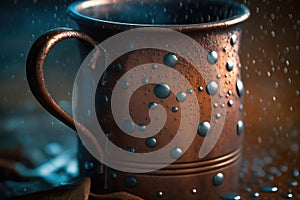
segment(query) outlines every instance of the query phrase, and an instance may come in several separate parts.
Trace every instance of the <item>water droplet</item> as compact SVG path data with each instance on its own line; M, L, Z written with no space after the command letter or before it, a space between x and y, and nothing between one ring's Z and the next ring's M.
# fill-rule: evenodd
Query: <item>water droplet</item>
M244 125L243 121L239 120L237 124L237 134L240 135L243 133L244 129Z
M128 176L130 177L126 177L124 181L124 183L127 187L131 188L135 187L138 183L136 178L132 176Z
M116 180L117 178L118 177L116 172L112 172L111 175L111 179Z
M119 63L115 64L114 67L116 72L120 72L122 69L122 65Z
M269 181L273 181L274 180L274 176L272 175L266 175L265 178L265 180Z
M238 81L237 79L236 86L237 92L240 97L243 95L244 91L244 87L243 82L239 79Z
M187 89L187 93L190 94L192 94L193 90L194 89L189 88L191 89Z
M162 197L163 196L163 192L159 191L156 193L157 198L158 197Z
M109 102L109 100L107 96L105 95L100 95L100 97L99 102L101 106L107 106Z
M254 192L249 195L254 198L257 198L261 195L257 192Z
M239 106L239 110L242 111L244 108L243 104L240 104Z
M207 84L207 85L206 89L208 94L211 95L215 95L217 92L218 88L218 84L214 81L210 82Z
M174 106L176 107L172 107L172 112L177 112L178 111L178 107Z
M128 152L135 153L135 149L132 147L128 147L127 150Z
M157 140L153 137L149 137L151 138L147 138L145 141L146 145L151 148L155 147L157 143Z
M157 103L153 102L150 102L148 106L151 110L153 110L157 107Z
M293 198L293 194L291 193L285 193L287 194L283 194L282 197L286 199L290 199Z
M292 176L296 178L297 176L298 178L300 174L298 169L293 169L292 174Z
M171 156L171 158L176 159L180 158L182 156L183 152L180 148L177 147L173 149L170 154Z
M277 192L278 190L279 189L275 186L274 186L264 185L266 186L261 186L260 189L260 191L265 192Z
M197 189L193 188L191 192L193 193L191 194L196 194L197 193Z
M203 87L201 86L199 86L198 90L201 91L203 91Z
M126 81L122 83L122 87L123 89L127 89L129 87L129 83Z
M156 64L152 64L152 69L157 69L157 65Z
M219 107L218 106L218 103L214 103L213 106L215 108Z
M138 128L139 130L140 131L145 131L146 129L146 125L142 124L141 125L140 124Z
M218 59L218 55L216 51L210 51L207 56L207 59L210 64L215 64L216 63Z
M26 187L24 187L23 190L24 193L28 192L28 188Z
M236 44L236 42L237 38L235 34L233 34L230 39L230 43L232 46Z
M135 125L133 121L131 120L124 120L122 126L124 130L128 133L132 133L134 131L135 127Z
M104 73L102 79L101 77L101 82L102 86L106 86L107 85L109 81L110 75L109 71L106 70Z
M149 82L147 78L144 78L142 81L142 83L147 84Z
M224 200L241 200L241 196L237 194L231 193L226 193L222 194L221 198Z
M222 184L224 180L224 175L221 173L219 173L214 176L212 181L214 186L218 186Z
M165 55L163 60L165 65L170 66L168 67L173 67L177 64L178 60L177 56L176 55L172 53L169 53Z
M219 113L218 113L214 116L218 119L221 118L221 114Z
M186 94L183 92L179 92L176 97L176 99L178 102L182 102L185 101L186 97Z
M234 64L233 63L231 60L228 60L226 64L226 68L228 71L232 71L233 69Z
M298 182L294 180L288 180L287 183L288 186L295 187L298 185Z
M87 170L92 170L94 167L94 163L89 161L85 161L84 164L84 169Z
M228 102L228 106L232 107L234 102L232 101L234 100L229 100Z
M198 134L201 136L205 136L210 133L211 129L210 123L206 121L205 121L201 123L200 123L198 127Z
M159 98L163 98L161 99L167 98L170 94L170 88L167 84L163 83L159 83L161 84L156 84L155 89L154 87L154 91L155 95Z

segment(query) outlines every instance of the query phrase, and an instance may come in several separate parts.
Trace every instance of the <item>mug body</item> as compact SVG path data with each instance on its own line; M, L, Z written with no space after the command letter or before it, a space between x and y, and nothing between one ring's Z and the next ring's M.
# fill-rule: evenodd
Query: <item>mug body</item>
M243 110L242 97L244 90L240 72L241 64L238 56L241 37L241 22L248 18L250 12L244 6L233 2L219 1L194 2L186 1L164 1L160 3L156 1L125 1L89 1L72 4L69 8L69 14L78 24L79 30L91 36L99 43L112 36L127 30L144 27L155 27L169 29L185 34L201 45L207 54L201 56L208 62L212 72L209 79L205 78L207 72L200 72L183 56L160 49L147 49L130 51L112 62L100 79L95 96L96 108L99 123L106 133L109 140L121 148L133 152L151 152L161 149L170 142L180 128L180 124L184 113L180 105L180 98L186 98L183 96L194 94L197 99L197 109L200 119L194 123L200 124L194 131L188 126L183 127L185 135L182 139L183 144L193 131L197 133L187 150L172 163L164 168L149 172L141 173L132 173L111 168L102 164L93 157L80 142L78 156L81 176L89 176L92 180L92 193L106 193L118 191L126 191L146 199L216 199L226 192L237 191L238 185L244 124L242 118ZM134 122L143 130L151 122L148 112L154 107L150 107L159 104L164 107L167 117L164 127L153 137L145 138L135 138L124 133L115 122L110 106L103 106L103 97L110 102L114 87L124 74L143 64L154 63L168 66L175 57L176 63L172 68L181 74L187 79L191 87L187 87L180 95L171 93L166 97L159 96L156 91L160 83L148 83L144 78L145 84L134 92L130 98L129 111ZM220 132L211 149L204 157L199 157L199 153L206 139L217 125ZM80 49L84 59L92 49L88 44L81 44ZM180 148L174 150L170 155L180 154ZM131 165L123 160L124 165ZM188 109L196 109L191 105ZM200 62L199 66L205 64Z

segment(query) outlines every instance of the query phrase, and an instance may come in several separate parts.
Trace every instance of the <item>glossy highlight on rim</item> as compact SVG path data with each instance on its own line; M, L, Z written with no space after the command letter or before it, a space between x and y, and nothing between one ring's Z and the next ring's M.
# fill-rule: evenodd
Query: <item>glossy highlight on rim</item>
M100 19L85 15L81 11L85 9L103 5L118 4L118 1L104 0L99 1L97 0L90 0L92 1L76 2L72 4L68 7L68 12L70 16L78 22L85 23L89 23L93 22L97 24L101 24L110 27L114 27L114 29L125 30L132 28L147 27L153 27L170 28L170 29L183 31L199 29L208 29L215 28L226 27L238 24L246 20L250 17L250 12L248 8L244 5L233 1L217 0L210 0L207 2L224 4L224 6L231 6L239 11L240 13L227 18L221 20L208 22L198 23L176 24L167 24L169 23L163 24L159 23L155 24L145 23L130 23L113 20ZM134 1L130 0L127 2L131 3ZM145 3L152 3L146 0Z

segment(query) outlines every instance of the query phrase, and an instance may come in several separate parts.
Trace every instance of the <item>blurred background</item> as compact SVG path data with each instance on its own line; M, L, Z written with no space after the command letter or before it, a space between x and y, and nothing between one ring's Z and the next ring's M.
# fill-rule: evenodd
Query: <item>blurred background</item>
M239 0L250 8L251 18L245 23L240 54L242 66L243 79L246 90L244 98L245 135L243 167L240 174L241 178L241 195L249 197L263 185L276 185L279 189L276 194L262 193L261 195L271 199L288 198L288 194L292 194L292 199L300 196L299 175L300 163L299 159L300 131L300 6L297 0ZM13 0L1 1L0 12L0 119L0 199L48 189L54 185L63 185L78 175L78 170L74 151L77 147L77 141L74 132L47 113L36 101L29 90L25 74L25 62L30 47L39 36L48 30L57 27L71 27L76 29L76 24L70 19L66 13L67 6L74 1L68 0L29 1ZM72 88L76 73L80 65L79 52L76 39L60 42L49 55L46 64L46 80L49 90L62 107L69 111L71 110L71 98ZM22 167L37 167L67 151L70 159L65 163L60 163L59 171L49 171L54 175L62 174L55 180L28 180L21 176L16 178L16 174L12 166L20 161L24 163Z

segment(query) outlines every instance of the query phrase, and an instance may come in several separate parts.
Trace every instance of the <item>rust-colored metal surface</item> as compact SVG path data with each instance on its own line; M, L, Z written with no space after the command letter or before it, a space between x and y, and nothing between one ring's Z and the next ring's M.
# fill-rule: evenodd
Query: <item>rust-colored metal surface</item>
M195 15L190 16L191 20L180 25L182 18L165 26L158 21L155 25L150 23L138 24L135 13L132 14L132 20L121 24L116 22L117 18L98 20L82 17L83 14L91 17L89 11L105 7L113 14L113 6L109 4L92 5L88 2L71 5L70 10L71 16L75 19L83 33L71 30L63 29L52 31L42 36L34 43L27 60L27 75L30 88L37 99L48 111L74 130L74 119L66 113L54 102L45 85L43 65L49 50L58 42L68 38L77 38L90 42L90 48L85 44L81 48L83 57L94 47L103 40L121 31L135 27L154 26L168 28L183 32L195 40L208 52L217 54L217 58L212 56L213 61L208 61L220 72L211 81L221 81L224 86L223 90L217 93L223 100L217 104L210 99L209 83L204 81L203 75L194 70L192 65L180 55L176 55L178 60L175 69L188 79L192 87L190 91L196 94L200 109L201 123L215 117L212 129L220 117L225 117L225 121L221 135L213 149L206 157L199 159L198 153L206 135L198 134L186 152L174 163L165 168L152 172L140 174L122 172L106 167L103 171L103 166L97 161L80 144L79 151L80 175L91 177L91 191L98 194L125 191L146 199L197 199L201 198L216 199L226 192L237 191L239 174L241 145L244 126L242 120L242 97L244 90L241 81L240 62L238 53L240 44L241 30L240 23L249 17L249 12L245 7L239 4L217 1L209 4L213 8L209 14ZM177 131L180 120L181 108L174 94L163 100L155 95L155 85L149 84L136 91L130 102L130 112L139 114L131 116L137 124L148 124L146 115L149 104L153 101L157 102L165 107L168 118L163 128L158 134L156 139L160 142L155 148L159 149L166 145ZM148 49L140 51L133 51L119 58L107 70L118 64L123 68L116 72L110 72L110 77L106 84L98 84L98 91L110 98L115 84L122 75L137 66L149 62L165 64L164 59L168 52L154 49ZM114 121L111 111L100 108L98 119L100 124L106 132L110 133L110 140L123 149L131 148L138 152L144 152L151 151L143 139L132 138L123 133ZM226 116L211 116L211 110L218 107L226 109ZM191 10L205 6L209 10L209 5L189 4ZM83 167L87 161L93 163L93 169L89 170ZM171 1L164 4L170 7L175 6ZM178 105L178 111L174 112L171 108ZM186 131L186 137L190 137L190 131ZM124 160L124 165L131 165ZM225 14L224 8L225 4L227 6ZM184 128L189 130L189 126ZM208 57L212 55L203 55Z

